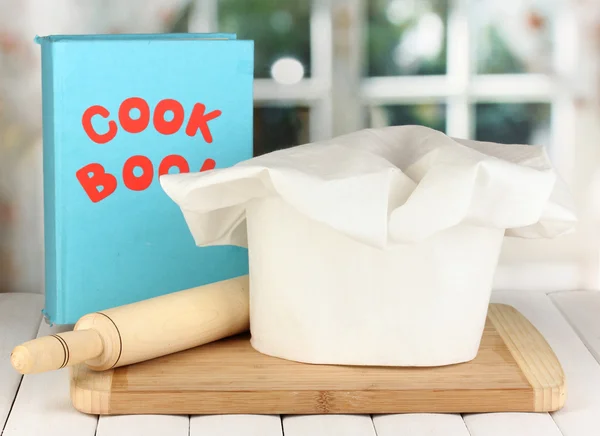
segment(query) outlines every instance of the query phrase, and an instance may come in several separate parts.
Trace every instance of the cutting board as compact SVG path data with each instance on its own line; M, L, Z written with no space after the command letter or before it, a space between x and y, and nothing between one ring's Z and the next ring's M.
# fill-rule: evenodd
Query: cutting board
M93 372L83 365L71 368L71 399L75 408L85 413L96 414L306 414L351 413L367 414L417 412L541 412L557 410L563 406L565 399L565 377L559 361L545 340L529 321L511 306L491 303L478 355L468 363L429 368L341 366L304 364L263 355L252 348L247 334L234 337L149 361L102 372Z

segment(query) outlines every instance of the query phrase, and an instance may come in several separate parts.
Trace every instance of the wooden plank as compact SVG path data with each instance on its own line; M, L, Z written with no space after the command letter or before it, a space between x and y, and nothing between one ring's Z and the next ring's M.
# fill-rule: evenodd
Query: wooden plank
M488 414L470 414L463 417L466 425L471 436L561 436L561 432L549 414L545 413L490 413Z
M470 436L461 415L451 414L407 414L373 415L373 422L377 436L410 436L414 435L443 436Z
M596 291L571 291L552 294L550 296L589 350L594 356L599 363L600 361L600 292Z
M61 370L38 374L33 374L24 376L11 413L7 421L3 436L29 436L33 435L56 436L94 436L97 424L97 416L83 414L74 409L70 401L69 390L70 373L66 368ZM38 329L38 337L70 330L72 326L58 326L50 327L43 321Z
M189 416L153 415L123 415L121 416L102 416L98 421L96 436L189 436Z
M493 293L492 297L493 301L512 305L533 323L546 339L558 357L566 375L567 395L565 406L560 410L550 414L564 436L597 436L600 426L600 366L548 296L544 294L508 291Z
M276 415L248 415L240 414L238 415L213 415L191 416L190 421L190 436L283 436L280 416Z
M1 293L0 298L0 415L0 433L5 424L21 380L21 375L12 368L9 357L13 348L21 343L35 338L42 316L41 311L43 307L43 296L38 294L16 293Z
M284 436L335 436L339 435L348 436L377 436L371 417L368 415L335 415L286 416L282 417L283 431Z
M474 360L463 364L421 368L308 365L263 355L252 348L247 335L234 337L152 360L102 373L74 370L73 402L78 409L87 413L110 414L280 414L450 412L543 411L559 408L564 397L561 393L564 375L548 345L538 331L513 308L500 305L490 311L478 355Z

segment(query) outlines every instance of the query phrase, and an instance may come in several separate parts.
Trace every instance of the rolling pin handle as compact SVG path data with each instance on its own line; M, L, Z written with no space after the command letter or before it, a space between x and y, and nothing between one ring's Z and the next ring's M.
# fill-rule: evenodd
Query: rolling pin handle
M99 356L103 351L103 343L101 337L94 329L71 331L35 339L24 343L14 348L11 354L11 364L20 374L27 374L38 373L55 370L81 363Z

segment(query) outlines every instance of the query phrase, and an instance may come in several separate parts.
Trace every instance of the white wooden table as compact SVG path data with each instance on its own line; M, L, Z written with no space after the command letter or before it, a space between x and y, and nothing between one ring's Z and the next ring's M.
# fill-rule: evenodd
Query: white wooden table
M568 397L564 408L553 414L502 413L457 415L453 414L356 415L274 416L235 415L231 416L163 416L151 415L100 417L82 414L72 408L69 399L68 370L22 377L11 368L9 360L10 351L17 344L38 336L65 330L65 328L48 327L41 319L42 296L31 294L0 294L0 431L3 436L77 436L158 435L281 436L392 436L411 435L476 436L560 436L600 436L600 292L582 291L548 293L512 292L494 292L493 301L513 305L539 329L555 351L563 366L567 377Z

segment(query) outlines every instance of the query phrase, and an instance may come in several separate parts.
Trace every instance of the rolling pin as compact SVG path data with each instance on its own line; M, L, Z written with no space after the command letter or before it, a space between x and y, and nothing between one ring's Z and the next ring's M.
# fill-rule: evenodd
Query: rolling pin
M239 277L180 291L105 310L84 315L76 323L73 330L28 341L14 348L11 354L11 364L20 374L38 373L59 369L84 362L90 369L100 371L147 360L195 347L249 330L249 289L248 275Z

